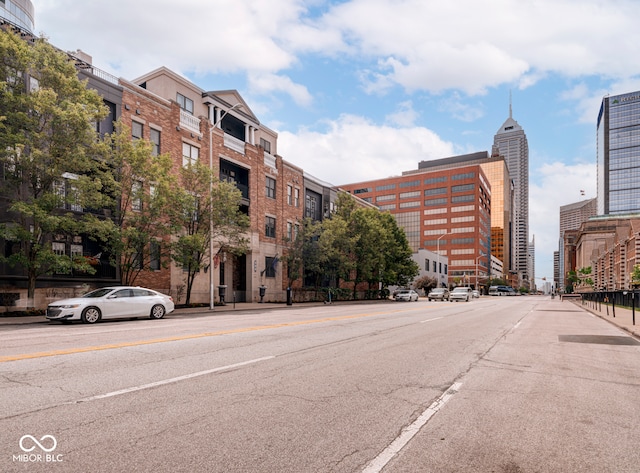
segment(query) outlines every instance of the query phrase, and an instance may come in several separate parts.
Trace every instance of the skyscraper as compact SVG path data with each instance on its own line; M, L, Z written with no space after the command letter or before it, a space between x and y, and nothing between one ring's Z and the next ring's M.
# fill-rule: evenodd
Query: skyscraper
M529 259L529 185L529 153L526 135L523 129L512 117L512 108L510 103L509 110L509 117L498 131L494 137L494 146L498 148L500 155L504 156L514 188L514 206L512 210L513 215L512 220L513 224L512 241L512 259L510 267L505 261L505 273L507 269L516 272L520 284L527 284L531 275L528 263Z
M640 91L614 96L603 97L597 121L597 203L598 215L616 215L640 212Z

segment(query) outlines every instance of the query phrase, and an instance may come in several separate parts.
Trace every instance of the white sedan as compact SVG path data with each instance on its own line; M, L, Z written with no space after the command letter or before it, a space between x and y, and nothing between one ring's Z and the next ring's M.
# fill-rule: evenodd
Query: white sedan
M396 301L418 301L419 298L418 293L412 290L401 290L397 292L396 292L394 297Z
M46 318L53 321L69 322L75 320L80 320L84 323L92 324L102 319L142 317L149 317L153 319L160 319L173 311L175 307L172 297L153 290L140 287L120 286L114 286L97 289L79 297L56 301L48 305L46 313Z

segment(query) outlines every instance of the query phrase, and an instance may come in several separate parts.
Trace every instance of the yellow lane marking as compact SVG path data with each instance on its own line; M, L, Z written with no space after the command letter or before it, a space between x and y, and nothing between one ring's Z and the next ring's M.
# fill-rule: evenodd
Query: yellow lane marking
M400 312L404 312L407 310L395 310L395 311L375 313L368 313L309 320L284 323L261 326L248 327L212 332L208 332L179 336L137 341L103 345L63 349L51 351L2 356L0 358L0 363L47 357L82 353L139 346L170 342L226 335L247 332L320 323L361 318L384 314L388 314Z

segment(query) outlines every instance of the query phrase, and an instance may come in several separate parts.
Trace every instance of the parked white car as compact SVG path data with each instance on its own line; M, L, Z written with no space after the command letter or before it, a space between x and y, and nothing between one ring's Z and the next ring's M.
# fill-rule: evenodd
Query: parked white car
M456 287L450 292L449 297L449 301L453 302L454 301L463 301L467 302L471 299L472 295L471 289L468 287Z
M419 295L413 290L401 290L397 292L396 292L394 297L396 301L418 301L419 297Z
M153 319L161 319L167 314L173 312L175 307L172 297L153 290L140 287L120 286L115 286L97 289L79 297L56 301L48 305L46 313L46 318L53 321L69 322L75 320L80 320L84 323L92 324L102 319L144 317L149 317Z

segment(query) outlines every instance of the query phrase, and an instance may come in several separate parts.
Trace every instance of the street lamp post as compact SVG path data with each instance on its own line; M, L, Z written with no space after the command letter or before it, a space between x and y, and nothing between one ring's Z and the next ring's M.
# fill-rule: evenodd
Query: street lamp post
M211 108L211 115L210 120L214 123L210 126L209 141L209 157L210 179L210 194L209 198L211 199L213 192L213 129L217 127L225 116L232 110L243 107L241 103L237 103L224 112L223 112L217 120L213 122L213 108ZM214 265L214 258L213 253L214 249L213 240L213 221L212 214L213 210L211 207L210 224L209 249L210 253L209 263L210 303L210 310L214 310L214 279L213 275Z
M436 287L440 287L440 252L439 248L440 244L440 239L444 237L445 236L452 234L450 233L445 233L438 237L437 240L437 268L438 286Z
M476 258L475 279L475 290L478 290L478 281L479 277L478 268L478 260L486 255L481 254Z

